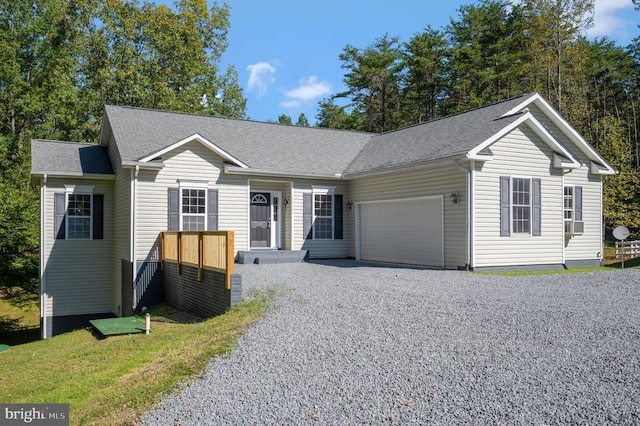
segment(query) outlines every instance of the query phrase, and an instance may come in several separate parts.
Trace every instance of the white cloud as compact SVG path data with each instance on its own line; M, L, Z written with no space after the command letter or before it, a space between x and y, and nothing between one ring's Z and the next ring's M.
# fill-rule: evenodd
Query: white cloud
M301 102L312 101L324 95L331 93L331 85L326 81L319 81L317 76L313 75L305 79L302 79L298 88L286 92L286 97L290 99L289 101L284 101L283 103L296 101Z
M635 26L631 24L637 16L637 12L633 10L634 6L631 0L596 0L595 3L594 23L593 27L588 30L587 34L590 38L607 36L613 40L619 37L628 38L628 29Z
M249 71L249 77L247 85L247 90L250 92L254 92L261 96L265 94L268 88L275 80L276 68L271 64L267 62L259 62L255 64L247 66L247 71Z
M279 104L281 107L290 109L291 108L295 108L299 107L301 103L298 101L292 100L288 100L290 101L284 101Z

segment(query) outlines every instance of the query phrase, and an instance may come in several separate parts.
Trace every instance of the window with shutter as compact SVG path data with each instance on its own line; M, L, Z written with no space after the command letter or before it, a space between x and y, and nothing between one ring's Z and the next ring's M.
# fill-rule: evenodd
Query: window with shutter
M520 177L500 176L500 236L510 236L516 234L526 234L534 236L540 236L542 227L541 218L542 205L541 198L541 179L537 178Z
M84 187L68 186L66 193L54 193L54 229L55 239L78 240L89 240L93 239L98 240L104 238L104 196L101 194L92 194L92 187Z

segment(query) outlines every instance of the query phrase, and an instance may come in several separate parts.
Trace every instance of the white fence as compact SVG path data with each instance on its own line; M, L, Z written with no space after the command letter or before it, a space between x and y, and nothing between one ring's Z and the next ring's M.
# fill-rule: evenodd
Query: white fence
M615 242L615 248L616 258L622 258L623 253L625 259L640 256L640 240L636 240L632 241L619 241Z

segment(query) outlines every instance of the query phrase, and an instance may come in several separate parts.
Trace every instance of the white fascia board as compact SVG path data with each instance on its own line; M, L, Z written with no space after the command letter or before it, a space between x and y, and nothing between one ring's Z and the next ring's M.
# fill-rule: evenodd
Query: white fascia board
M243 168L248 168L248 166L242 162L197 133L177 142L161 150L139 160L142 163L146 163L164 154L192 141L197 141L226 160L234 163Z
M345 177L339 174L333 175L306 174L281 172L268 170L246 168L225 164L224 172L229 174L248 175L256 176L277 177L309 179L338 180L343 180Z
M618 173L613 168L609 168L608 165L600 164L600 166L597 162L591 161L590 167L590 171L592 174L599 175L614 175ZM601 168L605 166L605 169Z
M494 143L521 125L526 124L546 143L555 151L559 152L565 157L570 160L570 163L565 162L566 167L580 167L580 164L571 153L564 148L542 125L530 112L525 112L520 118L504 128L500 131L467 153L467 158L477 160L489 157L479 153L489 147Z
M466 156L467 160L484 161L490 161L494 159L493 155L488 155L474 154L470 152Z
M553 157L554 167L557 168L561 168L576 169L581 167L581 165L575 161L567 162L559 155L555 152L553 153Z
M161 170L164 166L164 162L152 162L130 161L122 161L121 165L123 168L136 169L134 168L153 170Z
M590 144L584 140L572 126L565 120L558 113L540 94L536 93L511 110L504 114L503 117L512 115L522 110L532 103L535 103L555 125L559 127L570 140L581 150L585 153L589 159L604 166L606 170L600 170L597 174L616 174L614 168L592 148Z
M48 178L57 178L61 179L74 178L90 179L97 180L115 180L115 174L93 174L89 173L69 172L52 172L32 171L31 173L32 177L40 178L45 176Z

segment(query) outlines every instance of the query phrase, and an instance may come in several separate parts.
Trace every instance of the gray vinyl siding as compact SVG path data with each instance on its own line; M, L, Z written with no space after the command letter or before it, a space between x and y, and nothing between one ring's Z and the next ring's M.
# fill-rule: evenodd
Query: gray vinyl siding
M303 200L304 194L312 194L312 186L326 186L335 187L335 194L343 194L343 215L345 225L350 215L354 212L349 212L345 206L350 199L349 194L349 183L345 181L306 181L298 180L293 183L292 195L290 205L293 217L293 231L292 250L308 250L310 258L345 258L348 254L348 242L351 235L346 225L343 228L343 239L305 239L304 233L303 214Z
M553 151L526 125L522 125L490 146L494 159L477 166L474 182L475 254L474 267L545 264L562 264L563 221L563 192L561 171L553 168ZM500 236L500 176L532 178L541 178L541 236L533 236L529 234L514 234L512 229L510 236Z
M82 179L72 180L48 179L45 202L45 221L44 228L47 233L41 255L45 257L45 269L43 273L46 285L45 304L45 315L48 317L113 312L113 289L114 275L112 262L114 226L113 217L113 180L94 180ZM104 194L104 240L74 240L54 239L54 193L65 193L65 184L93 186L93 194Z
M466 194L467 174L451 163L442 165L419 168L367 177L358 178L350 182L351 202L356 203L373 201L396 200L411 198L442 195L444 200L444 240L445 268L453 269L467 265L467 224L466 220L467 206L467 198ZM355 236L355 210L345 215L345 223L348 223L349 235ZM356 256L355 237L349 239L349 256ZM457 194L460 200L458 205L453 205L450 199L452 193Z
M578 185L583 187L583 206L584 234L576 235L565 239L565 260L569 261L578 260L595 260L602 249L602 179L600 175L593 175L589 172L590 161L556 125L533 104L529 110L553 136L561 143L584 165L580 168L568 170L564 176L564 185Z
M113 306L112 311L118 315L122 314L122 276L122 268L121 259L132 261L130 252L131 206L131 186L132 170L128 169L123 169L120 165L120 157L113 139L113 135L111 135L108 147L109 155L112 161L112 166L115 174L114 191L114 206L113 210L114 224L114 236L113 265L114 276L113 287Z
M223 230L233 230L235 235L235 250L248 250L248 207L249 188L247 179L225 176L221 172L224 167L223 159L198 142L194 141L181 146L161 156L165 167L158 171L140 170L137 182L136 196L137 200L136 221L136 250L135 257L137 262L154 262L159 260L159 233L168 229L168 211L167 200L169 187L178 188L180 180L207 181L209 189L218 189L218 229Z

